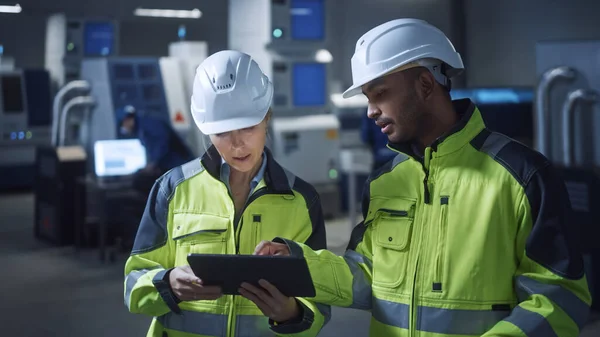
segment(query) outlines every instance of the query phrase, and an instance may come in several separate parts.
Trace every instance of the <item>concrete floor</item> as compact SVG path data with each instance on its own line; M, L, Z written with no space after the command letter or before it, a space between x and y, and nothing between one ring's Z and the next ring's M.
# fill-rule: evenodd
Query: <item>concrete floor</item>
M33 236L33 198L31 194L0 194L0 265L3 269L0 284L0 311L2 336L29 337L54 336L58 337L135 336L145 336L150 319L139 315L129 314L123 303L123 268L125 257L121 257L113 264L103 264L98 260L96 251L85 251L75 254L72 247L56 248L35 240ZM369 319L369 314L350 309L333 308L333 319L320 336L367 336ZM345 221L329 222L327 228L330 247L337 252L342 252L349 236L349 227ZM600 317L596 316L593 321L582 333L581 337L600 336Z

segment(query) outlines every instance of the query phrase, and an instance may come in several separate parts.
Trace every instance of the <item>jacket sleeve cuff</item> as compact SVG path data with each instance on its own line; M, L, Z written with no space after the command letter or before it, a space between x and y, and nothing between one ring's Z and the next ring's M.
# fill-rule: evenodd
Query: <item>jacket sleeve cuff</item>
M300 333L307 330L311 328L314 321L314 313L306 306L300 301L296 300L296 301L300 307L300 316L287 322L281 323L275 323L273 320L269 319L269 322L271 330L278 334L293 334Z
M169 280L169 276L172 269L167 269L169 270L164 270L156 274L152 281L154 286L158 290L159 294L165 303L173 313L181 314L181 310L177 304L181 302L173 292L170 285Z
M292 257L298 257L302 258L304 257L304 253L301 247L295 242L294 241L278 237L272 240L272 241L276 243L280 243L285 244L287 245L289 250Z

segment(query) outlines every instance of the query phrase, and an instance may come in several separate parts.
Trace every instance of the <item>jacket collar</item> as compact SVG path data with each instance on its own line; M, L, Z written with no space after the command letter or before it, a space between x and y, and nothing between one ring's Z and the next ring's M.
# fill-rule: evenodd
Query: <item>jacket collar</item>
M459 121L447 132L435 140L429 147L439 156L447 155L456 151L469 142L486 127L479 111L473 102L469 99L461 99L452 102L455 110L461 117ZM396 151L401 152L417 159L420 157L413 151L412 143L408 143L393 144L391 143L387 146Z
M269 192L277 194L293 194L291 186L285 171L274 159L269 149L265 147L264 152L266 159L266 168L264 174L265 183ZM220 174L222 159L213 144L202 157L201 161L203 166L213 178L220 180Z

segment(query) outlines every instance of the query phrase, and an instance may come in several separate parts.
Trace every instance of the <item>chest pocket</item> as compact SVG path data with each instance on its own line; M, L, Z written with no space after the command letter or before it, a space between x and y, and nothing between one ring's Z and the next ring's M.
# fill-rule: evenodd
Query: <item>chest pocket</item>
M372 224L374 232L373 239L373 285L393 289L397 288L405 282L409 261L409 254L411 247L411 238L414 219L414 201L403 201L401 205L395 205L394 209L379 209L374 219Z
M226 253L226 245L229 225L230 221L229 218L221 217L213 215L188 213L175 213L174 218L173 240L176 242L176 266L187 265L187 256L189 253L208 254L222 254Z

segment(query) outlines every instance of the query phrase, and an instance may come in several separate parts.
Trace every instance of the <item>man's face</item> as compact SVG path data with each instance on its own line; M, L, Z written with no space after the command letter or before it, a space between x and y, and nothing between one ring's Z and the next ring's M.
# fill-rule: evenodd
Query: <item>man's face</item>
M132 117L125 117L127 118L123 119L121 126L122 127L122 131L127 134L131 134L132 133L135 126L135 119Z
M421 99L417 94L418 80L419 69L409 69L399 72L393 73L383 77L374 80L366 84L362 88L363 92L369 100L368 117L374 120L375 122L387 136L391 143L400 143L414 140L421 132L422 119L426 112L425 106Z

